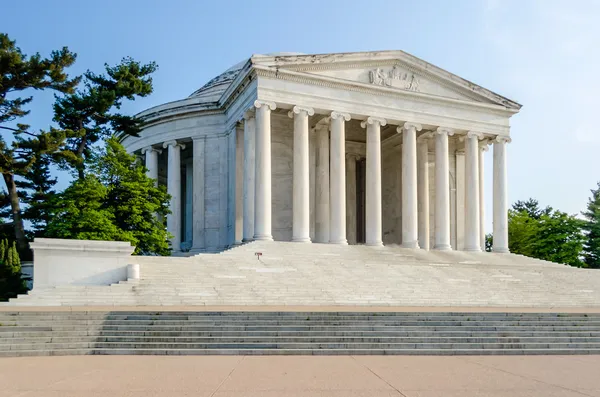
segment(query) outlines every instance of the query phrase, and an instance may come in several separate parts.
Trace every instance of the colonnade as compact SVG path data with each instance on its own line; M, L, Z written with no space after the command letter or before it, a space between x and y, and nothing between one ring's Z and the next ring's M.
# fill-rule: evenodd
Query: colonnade
M409 121L397 126L396 131L402 135L402 247L451 250L450 216L449 137L460 133L443 125L425 132L420 123ZM465 202L464 251L481 251L485 241L483 230L483 152L493 142L493 251L508 252L506 145L511 139L506 136L484 136L481 132L469 131L458 136L465 142ZM346 124L351 118L350 114L333 110L316 129L315 216L315 242L335 244L347 244L346 205L346 167L345 138ZM276 109L276 103L256 99L253 108L244 114L243 228L243 241L260 240L272 240L271 117L271 112ZM297 105L288 114L293 120L293 202L292 241L310 244L309 117L315 114L313 108ZM366 184L365 241L367 245L382 246L382 222L381 127L386 126L387 119L368 115L360 125L366 129ZM167 219L167 228L175 236L180 236L181 209L178 203L181 192L179 161L182 145L173 140L163 144L163 148L168 149L168 193L172 196L171 213ZM435 159L434 242L430 244L429 207L428 142L431 138L435 140ZM151 177L158 178L158 149L145 148L146 164ZM178 247L181 240L174 237L173 246Z

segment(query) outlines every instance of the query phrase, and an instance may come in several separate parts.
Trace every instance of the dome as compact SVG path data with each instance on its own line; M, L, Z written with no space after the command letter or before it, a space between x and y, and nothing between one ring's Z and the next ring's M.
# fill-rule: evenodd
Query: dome
M229 68L224 72L212 79L199 89L193 92L189 97L202 98L207 102L216 102L237 76L242 68L247 63L247 58Z
M197 98L201 98L206 102L216 102L231 84L248 60L248 58L232 66L224 72L212 79L203 86L191 94L190 97ZM277 52L275 53L253 55L257 57L276 56L289 56L304 55L306 54L295 52Z

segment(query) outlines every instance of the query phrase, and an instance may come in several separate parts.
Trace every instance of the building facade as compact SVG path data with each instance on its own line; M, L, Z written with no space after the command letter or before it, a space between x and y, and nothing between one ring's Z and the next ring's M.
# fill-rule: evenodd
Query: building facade
M165 186L172 197L167 224L175 251L215 252L244 241L272 239L302 243L355 244L373 245L398 244L408 248L477 251L484 250L484 150L493 149L493 251L508 252L506 146L510 141L510 118L520 110L521 105L401 51L309 55L288 53L253 56L222 73L187 98L148 109L138 115L148 123L139 137L122 138L127 151L144 155L149 175Z

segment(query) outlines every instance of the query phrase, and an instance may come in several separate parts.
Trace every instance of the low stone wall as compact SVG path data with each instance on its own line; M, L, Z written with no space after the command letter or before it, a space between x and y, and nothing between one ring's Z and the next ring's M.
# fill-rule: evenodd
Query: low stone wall
M131 262L131 255L135 248L128 242L76 240L37 238L30 245L34 253L33 285L35 289L45 288L63 285L106 285L126 280L128 275L128 266Z

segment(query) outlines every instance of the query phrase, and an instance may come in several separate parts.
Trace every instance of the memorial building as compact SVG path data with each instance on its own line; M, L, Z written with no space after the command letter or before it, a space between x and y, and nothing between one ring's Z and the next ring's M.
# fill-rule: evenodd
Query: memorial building
M127 151L144 156L149 175L165 186L172 197L167 223L174 251L215 252L251 240L293 241L302 244L363 244L374 246L394 244L413 249L479 251L485 249L484 222L486 215L493 220L494 252L508 253L506 147L510 140L510 118L519 111L521 105L400 50L309 55L294 53L255 55L235 65L183 99L153 107L138 114L147 123L139 137L124 137L122 141ZM493 150L493 178L484 180L484 150ZM484 214L484 200L493 200L493 214ZM483 197L485 183L493 184L493 197Z

